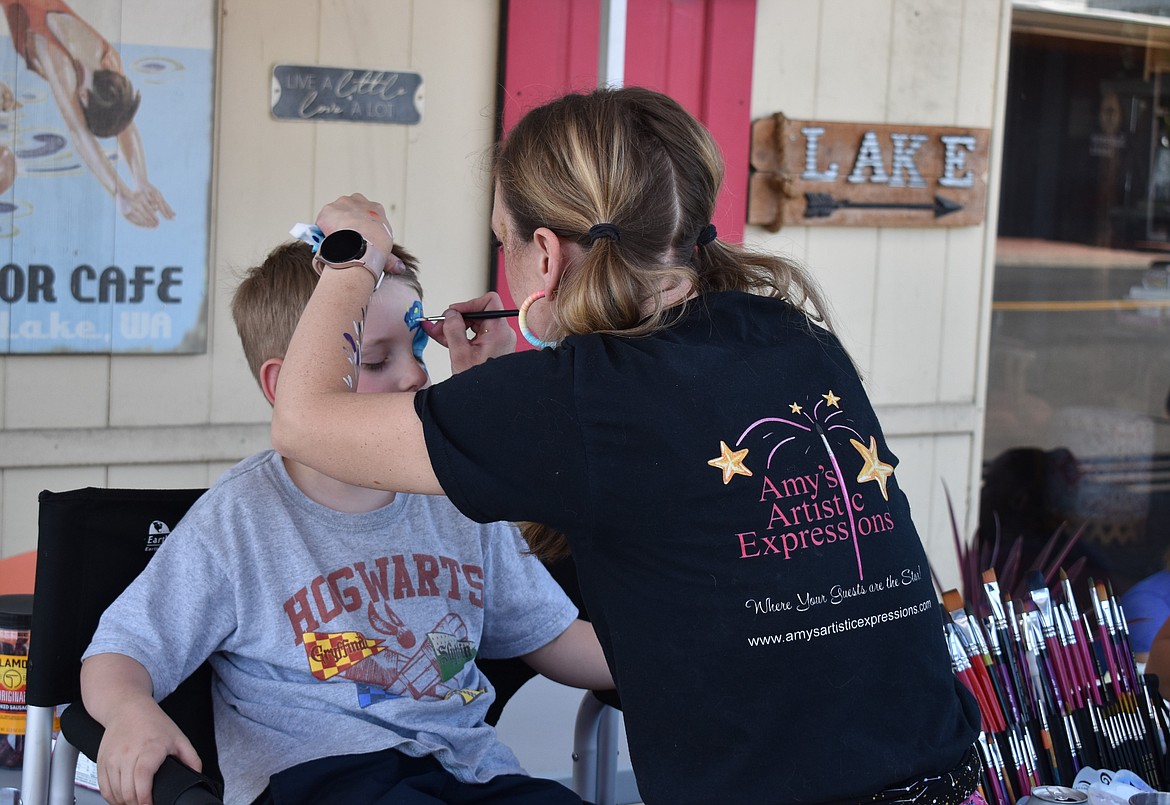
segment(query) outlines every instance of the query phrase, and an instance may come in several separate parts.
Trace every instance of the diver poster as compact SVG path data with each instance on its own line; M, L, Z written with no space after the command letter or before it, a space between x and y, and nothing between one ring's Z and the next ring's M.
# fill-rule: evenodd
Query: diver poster
M198 353L206 351L213 121L215 0L187 0L182 4L135 0L0 0L5 26L0 29L0 354L59 353Z

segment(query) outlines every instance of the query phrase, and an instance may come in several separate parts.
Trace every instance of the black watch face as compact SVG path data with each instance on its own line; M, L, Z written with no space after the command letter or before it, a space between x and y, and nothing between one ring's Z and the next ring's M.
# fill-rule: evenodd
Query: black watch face
M327 236L323 241L319 249L319 256L326 262L335 264L348 262L356 260L364 254L366 242L360 233L354 230L339 230Z

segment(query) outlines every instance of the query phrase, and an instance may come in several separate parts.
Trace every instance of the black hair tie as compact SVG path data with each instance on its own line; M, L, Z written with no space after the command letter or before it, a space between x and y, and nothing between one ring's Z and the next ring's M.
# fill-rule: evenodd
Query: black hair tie
M592 246L597 239L606 238L616 242L620 241L620 233L617 227L610 223L602 223L593 226L588 230L587 235L589 245Z
M717 230L714 224L709 223L700 233L696 241L698 246L705 246L714 241L717 237Z

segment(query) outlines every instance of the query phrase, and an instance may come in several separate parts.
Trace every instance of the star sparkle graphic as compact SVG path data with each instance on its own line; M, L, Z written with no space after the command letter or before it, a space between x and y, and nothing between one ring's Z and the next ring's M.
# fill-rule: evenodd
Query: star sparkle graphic
M871 437L871 447L867 448L861 440L865 438L852 424L852 419L840 405L842 399L830 389L816 397L812 396L807 408L794 401L786 406L791 413L775 416L765 416L749 424L733 444L739 448L750 438L763 441L766 452L763 461L764 471L772 470L782 450L798 450L811 457L814 452L822 454L828 468L822 468L826 477L836 478L844 492L842 502L856 561L859 581L865 579L858 522L861 509L855 508L854 499L848 488L850 484L873 480L878 482L884 498L886 478L893 472L893 468L877 459L876 440ZM725 485L736 471L732 468L738 455L740 466L747 450L734 451L721 441L722 456L707 463L723 470ZM853 459L846 455L839 456L833 445L844 446L839 437L848 438L862 454L862 472L855 483L846 479L852 476ZM843 460L849 460L850 471L847 476L841 465ZM834 442L830 442L829 434L835 434Z
M876 481L880 488L883 498L888 501L886 482L888 477L894 473L894 467L879 460L875 437L871 436L868 447L855 439L850 439L850 443L854 446L861 455L864 461L863 466L856 479L860 483L871 481Z
M728 484L734 475L752 476L752 472L743 465L743 461L748 453L748 449L732 451L726 443L721 440L720 444L721 456L707 461L708 465L722 470L722 477L724 485Z

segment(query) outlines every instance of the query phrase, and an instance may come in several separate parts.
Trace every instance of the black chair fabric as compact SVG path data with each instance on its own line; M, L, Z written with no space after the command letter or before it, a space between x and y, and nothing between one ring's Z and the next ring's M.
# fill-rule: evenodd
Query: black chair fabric
M80 658L91 639L103 611L146 566L164 539L205 489L102 489L93 487L59 492L43 491L40 496L37 564L27 672L27 704L48 707L80 702ZM217 761L209 696L211 669L205 664L160 704L189 738L204 763L204 776L222 791L222 780ZM101 727L88 720L98 730L71 727L89 718L82 708L61 722L66 737L88 757L95 758Z

